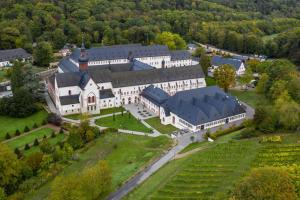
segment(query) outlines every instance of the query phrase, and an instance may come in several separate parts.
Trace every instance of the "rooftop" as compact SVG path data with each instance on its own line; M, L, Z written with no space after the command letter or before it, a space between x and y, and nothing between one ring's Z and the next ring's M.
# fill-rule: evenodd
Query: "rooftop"
M239 69L242 63L242 61L237 59L229 58L227 58L219 56L213 56L211 60L211 64L217 66L223 65L227 64L232 66L237 70Z
M151 100L151 102L158 106L159 106L165 102L170 96L163 90L159 88L152 85L150 85L142 91L141 96L142 96L150 100Z
M31 54L27 53L24 49L20 48L16 48L18 49L1 50L0 51L0 62L5 61L10 61L18 59L27 59L31 57Z

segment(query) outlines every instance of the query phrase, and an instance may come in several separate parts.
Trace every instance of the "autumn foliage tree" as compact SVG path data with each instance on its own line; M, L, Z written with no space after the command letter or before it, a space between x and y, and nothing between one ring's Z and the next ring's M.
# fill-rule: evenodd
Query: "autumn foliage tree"
M293 186L292 180L287 172L281 169L272 167L263 167L265 168L260 168L252 170L252 172L239 183L236 186L234 192L233 190L232 199L237 200L296 200L297 196L294 185Z
M229 88L235 85L235 75L236 75L235 71L231 65L223 65L214 70L214 77L216 80L217 85L225 90L225 92L228 92Z

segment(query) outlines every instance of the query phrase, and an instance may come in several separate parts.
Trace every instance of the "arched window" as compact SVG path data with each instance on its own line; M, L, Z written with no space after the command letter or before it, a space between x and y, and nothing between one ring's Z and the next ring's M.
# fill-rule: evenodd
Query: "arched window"
M91 97L89 95L88 99L88 103L91 103Z
M92 96L92 103L96 102L95 101L95 96Z

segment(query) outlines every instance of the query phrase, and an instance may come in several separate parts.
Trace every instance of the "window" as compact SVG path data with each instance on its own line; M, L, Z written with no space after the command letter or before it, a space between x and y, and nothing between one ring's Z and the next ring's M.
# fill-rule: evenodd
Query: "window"
M70 91L69 89L68 94L71 95L71 90Z
M88 97L88 103L91 103L91 97Z

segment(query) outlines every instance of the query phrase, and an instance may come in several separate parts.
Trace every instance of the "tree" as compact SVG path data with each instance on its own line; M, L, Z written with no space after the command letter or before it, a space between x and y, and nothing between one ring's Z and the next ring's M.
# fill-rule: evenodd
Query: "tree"
M204 53L202 53L200 59L200 64L205 75L206 77L208 74L208 70L211 66L211 58Z
M32 170L33 174L36 174L39 169L40 169L43 158L43 154L39 152L38 152L31 154L27 159L27 164Z
M39 146L42 152L46 154L51 154L54 150L53 146L52 146L48 140L49 139L43 139Z
M286 91L285 89L280 96L276 99L275 103L275 107L277 111L278 115L279 124L281 125L286 129L291 130L295 130L300 124L300 105L295 102L288 93L287 89Z
M185 49L186 47L186 42L179 36L181 35L170 33L172 32L162 32L160 35L159 33L155 39L155 43L159 44L166 45L172 50L176 50Z
M256 92L260 94L263 94L264 93L266 89L266 85L268 81L269 77L268 74L264 73L262 74L261 75L261 76L256 87Z
M10 76L11 84L12 92L15 93L16 89L17 89L23 86L24 85L24 81L23 72L22 70L23 64L19 62L15 62L13 65L11 73L11 78Z
M10 193L16 186L18 182L21 171L22 170L20 162L17 158L17 157L5 144L1 143L0 144L0 187L4 188L7 193Z
M249 176L245 177L241 182L237 184L233 193L233 199L238 200L256 200L260 199L267 200L276 200L274 199L282 200L280 199L296 200L297 196L295 192L295 188L290 177L288 173L281 169L272 167L263 167L265 168L260 168L252 170Z
M241 75L239 80L242 85L244 85L249 84L249 83L253 78L253 73L251 68L249 67L247 67L245 73L242 75Z
M39 142L37 138L34 140L34 146L38 146L39 144Z
M44 67L48 67L50 62L52 61L53 57L53 52L51 44L48 42L42 42L38 43L36 48L34 49L33 54L33 58L35 63L39 66Z
M72 146L72 148L76 150L77 149L81 148L83 146L83 142L80 135L75 128L72 128L69 132L69 136L67 140L67 143Z
M281 93L286 90L285 89L287 86L287 82L283 80L278 80L274 82L273 83L273 84L270 89L268 93L268 95L272 100L276 100L281 94Z
M217 85L225 90L225 92L229 92L228 91L230 87L235 85L235 76L236 74L234 68L229 65L221 65L223 66L219 66L214 72L214 77L216 80Z
M6 195L4 189L0 187L0 200L6 200Z

